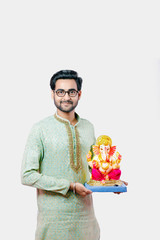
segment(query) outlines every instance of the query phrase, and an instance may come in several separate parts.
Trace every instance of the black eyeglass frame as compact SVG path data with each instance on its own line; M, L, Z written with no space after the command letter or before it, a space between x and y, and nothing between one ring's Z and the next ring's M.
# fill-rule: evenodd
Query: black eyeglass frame
M79 92L78 90L74 89L70 89L67 91L66 91L63 89L57 89L56 91L54 90L52 91L56 93L58 97L64 97L66 94L67 92L69 96L72 97L76 97ZM77 93L73 96L70 96L70 92L72 91L75 91ZM58 91L62 91L65 93L61 96L58 95Z

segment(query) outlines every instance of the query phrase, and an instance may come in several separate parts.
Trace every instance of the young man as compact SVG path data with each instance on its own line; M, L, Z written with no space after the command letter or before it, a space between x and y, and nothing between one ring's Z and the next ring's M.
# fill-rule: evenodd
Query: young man
M80 118L75 109L81 97L81 90L82 80L74 70L63 70L54 74L51 79L50 84L52 91L52 97L57 109L56 113L33 125L27 141L22 164L22 184L28 185L37 188L38 217L37 221L36 240L52 240L56 239L71 240L100 240L100 230L94 212L91 191L85 188L83 184L90 179L86 157L91 145L95 143L94 129L92 124L88 121Z

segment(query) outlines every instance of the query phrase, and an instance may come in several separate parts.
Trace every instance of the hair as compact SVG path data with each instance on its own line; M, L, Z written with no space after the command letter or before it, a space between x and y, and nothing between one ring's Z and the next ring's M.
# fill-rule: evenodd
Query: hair
M79 77L77 72L72 70L63 70L56 72L51 78L50 82L50 86L52 90L55 90L55 84L58 79L74 79L76 82L78 91L80 91L82 86L82 78Z

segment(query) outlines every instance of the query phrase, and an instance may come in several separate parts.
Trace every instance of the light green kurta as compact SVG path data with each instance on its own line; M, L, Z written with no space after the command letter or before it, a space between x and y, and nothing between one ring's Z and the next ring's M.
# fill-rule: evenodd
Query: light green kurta
M88 121L80 118L76 113L76 116L78 121L76 125L72 126L69 121L55 114L54 116L50 116L33 125L29 135L25 149L22 165L22 184L32 186L37 188L37 193L38 213L36 235L36 240L98 240L100 235L99 226L95 217L93 206L92 198L91 194L84 197L78 195L69 190L70 184L72 182L79 182L83 184L90 179L86 157L91 145L95 143L94 129L92 124Z

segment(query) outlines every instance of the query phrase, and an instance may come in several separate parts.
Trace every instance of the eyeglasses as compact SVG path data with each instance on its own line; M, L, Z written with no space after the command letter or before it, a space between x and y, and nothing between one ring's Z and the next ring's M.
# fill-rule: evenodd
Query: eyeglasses
M56 93L58 97L64 97L66 94L67 92L70 97L75 97L79 91L78 91L74 89L70 89L67 91L66 91L63 89L59 89L53 92L57 92Z

